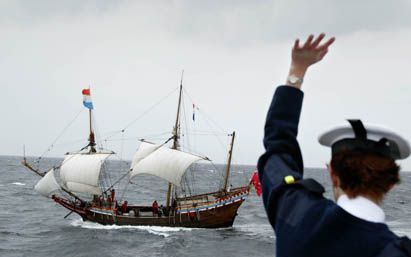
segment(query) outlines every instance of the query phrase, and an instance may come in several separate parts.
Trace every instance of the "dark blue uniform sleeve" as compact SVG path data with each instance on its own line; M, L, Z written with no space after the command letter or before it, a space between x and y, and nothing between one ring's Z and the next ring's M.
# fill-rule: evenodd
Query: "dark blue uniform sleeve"
M380 256L407 256L403 253L411 254L411 243L408 239L396 240L396 236L390 231L386 225L365 221L351 215L331 201L323 197L324 188L313 179L303 179L303 162L297 138L298 128L303 98L303 92L298 89L288 86L279 86L275 93L267 117L265 128L264 144L266 151L260 158L258 164L259 177L263 188L263 200L269 220L276 233L277 256L297 257L304 256L376 256L377 252L381 252ZM293 176L296 183L285 183L284 178L287 176Z
M298 204L298 212L304 212L304 203L300 203L306 192L295 193L296 190L302 190L295 187L284 184L284 177L292 175L297 181L303 178L303 162L299 145L297 141L298 126L299 122L303 99L303 92L296 88L288 86L279 86L275 92L267 117L265 127L264 144L266 151L260 158L258 162L258 170L263 189L263 200L270 222L275 230L277 213L286 207L286 212L291 216L297 217L303 214L298 213L294 213L292 208Z

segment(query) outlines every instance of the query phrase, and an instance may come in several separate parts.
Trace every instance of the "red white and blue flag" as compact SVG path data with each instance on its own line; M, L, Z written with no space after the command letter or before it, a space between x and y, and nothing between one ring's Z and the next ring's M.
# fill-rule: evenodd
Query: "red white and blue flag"
M84 89L82 90L83 98L83 105L87 108L91 110L93 109L93 104L91 99L90 90L91 89Z

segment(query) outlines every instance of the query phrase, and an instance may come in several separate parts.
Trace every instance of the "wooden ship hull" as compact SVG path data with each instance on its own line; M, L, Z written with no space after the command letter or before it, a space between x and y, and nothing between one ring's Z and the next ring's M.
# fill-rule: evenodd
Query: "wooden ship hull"
M110 207L101 207L91 203L81 204L56 196L52 197L54 201L73 212L81 216L83 220L98 223L104 225L135 226L155 226L178 227L205 228L218 228L231 227L237 215L237 211L249 193L249 187L236 188L223 195L219 192L193 196L185 198L181 198L177 200L179 206L174 210L164 211L161 215L153 213L151 206L128 206L127 213L120 213L117 209ZM215 199L210 201L210 198Z
M58 167L53 167L47 173L33 167L24 158L22 164L42 178L33 189L45 197L51 197L55 202L70 210L69 215L76 212L85 221L95 222L104 225L124 225L186 227L205 228L219 228L232 226L239 208L250 192L250 183L242 187L231 188L229 181L235 132L228 135L231 139L222 187L215 192L180 197L178 190L190 186L183 178L191 165L199 161L212 162L209 158L183 151L180 142L181 131L180 116L183 90L182 79L180 83L179 98L176 119L172 132L172 136L163 143L157 144L142 140L132 160L129 170L114 183L107 181L107 172L104 166L105 160L115 153L97 147L95 139L92 115L93 106L91 101L89 88L83 90L83 103L89 110L89 127L90 131L88 144L78 151L66 154L64 159ZM127 179L130 184L132 178L141 174L149 174L162 179L168 183L167 195L164 202L165 208L154 201L152 206L138 206L130 204L126 201L118 203L115 194L114 186L122 180ZM59 180L56 179L55 170L59 175ZM166 144L172 140L172 147Z

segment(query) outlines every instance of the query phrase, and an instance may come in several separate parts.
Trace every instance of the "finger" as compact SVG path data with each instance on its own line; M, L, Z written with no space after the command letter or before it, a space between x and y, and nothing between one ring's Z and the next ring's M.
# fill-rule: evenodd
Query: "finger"
M320 43L325 36L324 32L323 34L322 32L314 41L311 45L311 48L316 48Z
M313 41L314 36L311 34L307 39L304 45L303 44L303 48L307 48L311 45L312 39Z
M320 52L318 57L320 61L321 60L322 60L327 53L328 53L328 49L326 49Z
M296 39L294 43L294 49L299 49L300 48L299 45L299 39Z
M327 42L322 45L318 47L318 51L319 50L329 49L327 48L335 41L335 37L331 37L333 38L330 38Z

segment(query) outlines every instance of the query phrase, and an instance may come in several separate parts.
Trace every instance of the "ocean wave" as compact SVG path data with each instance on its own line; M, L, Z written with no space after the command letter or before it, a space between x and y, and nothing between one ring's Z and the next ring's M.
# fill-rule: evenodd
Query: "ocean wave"
M172 227L150 226L135 226L127 225L123 226L115 225L102 225L100 224L87 221L83 221L82 219L77 219L79 220L75 220L70 224L75 227L79 227L88 229L105 230L122 230L120 229L129 230L139 230L148 232L148 233L164 237L168 237L174 232L188 231L192 231L193 229L194 228L176 227Z
M24 186L27 184L18 182L15 182L11 183L11 184L19 186Z
M411 237L411 229L409 225L409 221L399 220L394 220L387 222L387 224L392 231L396 234L400 236L404 236Z
M273 230L271 226L270 225L254 224L244 224L240 225L237 225L233 226L233 229L237 230L249 235L254 236L260 236L268 238L275 238Z

